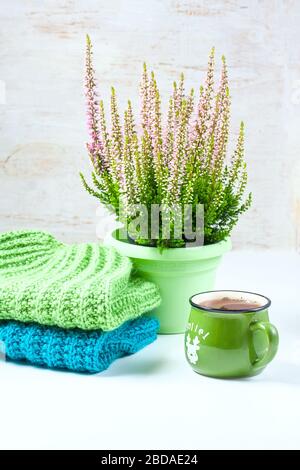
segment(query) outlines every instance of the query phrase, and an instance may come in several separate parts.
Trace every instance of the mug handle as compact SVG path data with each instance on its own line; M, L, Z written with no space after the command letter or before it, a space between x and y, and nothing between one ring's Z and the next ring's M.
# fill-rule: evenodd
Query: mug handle
M278 350L279 338L278 332L275 326L269 322L258 321L250 324L250 330L252 335L258 330L263 332L267 338L268 342L268 346L267 350L264 355L260 358L255 359L252 365L254 369L259 369L265 366L270 363L276 354L277 350Z

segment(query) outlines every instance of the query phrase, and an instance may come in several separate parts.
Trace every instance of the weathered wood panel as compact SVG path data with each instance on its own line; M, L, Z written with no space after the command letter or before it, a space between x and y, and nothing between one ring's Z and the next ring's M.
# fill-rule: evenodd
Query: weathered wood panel
M78 174L79 170L90 171L85 150L86 135L83 84L85 33L90 33L95 46L95 60L104 98L108 97L110 84L115 84L122 106L130 96L137 104L137 86L143 60L155 69L162 92L166 97L174 78L183 70L189 84L197 85L203 78L209 50L215 44L217 57L224 53L228 59L233 99L232 131L235 135L241 118L246 122L247 138L246 149L249 168L249 185L254 194L253 208L241 220L234 233L235 246L248 248L294 248L300 245L300 166L299 162L300 134L300 2L296 0L214 0L125 0L53 0L49 2L38 0L1 2L0 61L1 99L0 104L0 230L28 227L37 227L50 230L66 240L95 240L97 201L90 198L82 189Z

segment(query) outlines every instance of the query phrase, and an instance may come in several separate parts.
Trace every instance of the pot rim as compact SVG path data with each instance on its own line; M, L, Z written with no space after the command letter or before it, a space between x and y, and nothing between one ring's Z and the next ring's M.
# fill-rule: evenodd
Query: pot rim
M235 315L241 313L248 313L259 312L265 310L270 307L271 301L268 297L263 294L256 293L251 291L238 290L234 289L216 289L218 290L213 290L200 292L192 295L189 299L191 306L199 310L200 310L212 313L221 314L233 314ZM234 310L235 311L230 310L213 308L202 306L193 302L193 298L198 295L214 293L221 293L223 292L229 292L245 294L249 294L265 299L265 303L257 308L249 308Z
M117 240L116 235L117 229L105 236L104 244L114 247L123 254L131 258L166 261L190 261L201 260L218 257L231 249L231 240L228 238L220 242L213 244L194 247L170 248L165 248L162 252L156 247L148 247L129 243L125 241Z

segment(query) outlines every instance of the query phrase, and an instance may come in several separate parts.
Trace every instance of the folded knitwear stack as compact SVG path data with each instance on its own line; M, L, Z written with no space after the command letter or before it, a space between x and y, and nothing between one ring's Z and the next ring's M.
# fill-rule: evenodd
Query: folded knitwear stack
M19 231L0 234L0 340L4 345L7 359L15 361L23 361L51 368L60 368L83 372L99 372L105 369L117 358L136 352L156 339L158 324L156 319L141 315L159 306L160 298L157 287L152 283L142 279L132 272L132 266L129 259L119 254L115 249L91 243L66 245L58 241L50 234L38 231Z

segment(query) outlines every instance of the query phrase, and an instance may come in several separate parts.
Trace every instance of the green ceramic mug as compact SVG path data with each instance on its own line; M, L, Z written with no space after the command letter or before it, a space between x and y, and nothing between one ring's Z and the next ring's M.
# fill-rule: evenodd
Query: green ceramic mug
M277 352L279 339L277 329L269 321L268 311L271 301L263 295L242 291L224 291L212 291L196 294L190 298L191 310L185 336L185 352L187 360L195 372L208 376L224 378L243 377L257 375L271 362ZM199 304L206 304L225 297L255 303L258 307L232 311L201 306Z

